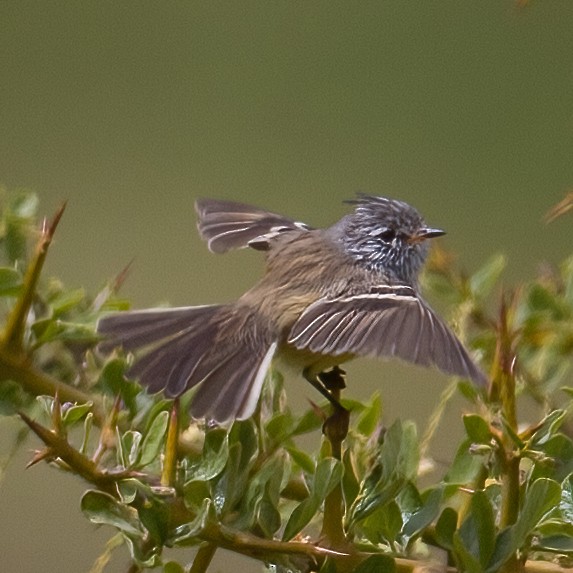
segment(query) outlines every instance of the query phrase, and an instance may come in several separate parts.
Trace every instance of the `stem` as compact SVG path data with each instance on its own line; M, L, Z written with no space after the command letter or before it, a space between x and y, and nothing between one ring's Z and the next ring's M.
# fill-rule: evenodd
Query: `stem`
M36 288L47 254L50 245L59 222L65 209L65 202L56 213L51 222L44 221L40 237L36 246L35 253L26 271L23 282L23 293L18 298L14 307L6 320L6 326L2 338L1 346L8 351L18 355L23 354L23 343L27 317L36 293Z
M34 396L47 395L53 396L57 394L62 402L73 402L82 403L93 402L92 410L95 424L101 426L105 419L101 399L85 393L46 374L37 370L25 359L10 352L4 347L0 346L0 386L4 380L12 380L16 382L26 391Z
M169 423L166 442L164 459L161 477L161 485L167 487L174 487L176 479L178 456L179 419L179 398L174 400L170 415Z
M331 372L321 375L321 379L332 398L331 402L333 411L332 415L324 422L323 432L330 445L332 458L342 461L342 444L348 433L349 419L349 412L340 404L341 392L345 385L342 371L336 366ZM343 527L345 508L342 486L339 482L327 496L324 503L324 514L321 535L327 542L327 546L347 552L349 544Z
M513 350L514 333L510 329L511 309L503 296L500 307L500 314L498 326L498 336L494 366L494 380L493 391L499 396L504 425L501 437L501 446L498 451L501 470L501 489L500 530L515 523L519 515L520 499L519 474L520 458L513 436L518 433L517 422L515 388L515 378L513 369L515 357ZM501 568L500 573L518 573L523 571L523 565L514 553Z
M213 558L217 548L217 546L211 543L205 543L199 547L199 549L194 559L189 573L205 573L207 570Z
M268 562L283 555L304 557L315 566L320 565L327 556L340 557L347 557L347 555L330 549L305 542L285 541L279 541L272 539L266 539L258 537L250 533L235 530L229 527L219 524L211 524L199 535L202 539L220 547L254 558Z
M132 472L121 472L113 473L101 471L93 461L81 453L68 443L66 439L31 419L23 413L19 413L20 417L28 426L47 446L47 450L36 456L36 460L45 459L58 459L65 463L67 467L82 478L98 487L101 490L115 497L117 497L116 482L136 475ZM32 463L36 463L34 459Z

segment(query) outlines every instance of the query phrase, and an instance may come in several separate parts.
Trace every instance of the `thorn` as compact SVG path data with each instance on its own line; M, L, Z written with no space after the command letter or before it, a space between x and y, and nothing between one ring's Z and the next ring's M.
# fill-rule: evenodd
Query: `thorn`
M135 258L134 258L112 279L111 279L97 295L94 300L92 306L95 311L100 311L104 304L107 302L111 295L116 293L121 287L127 278L128 275Z
M309 402L311 408L317 416L319 418L324 422L325 421L327 417L325 412L316 403L309 399L306 400Z
M569 191L562 200L552 207L545 215L543 219L546 224L549 224L569 211L573 209L573 191Z
M43 233L50 241L54 235L56 230L65 210L67 205L67 201L64 201L55 214L46 229L46 219L44 219Z
M26 465L26 469L30 468L39 463L43 461L51 461L54 456L53 448L47 447L42 450L36 450L32 458Z
M118 291L121 287L127 278L133 264L135 260L134 256L127 264L118 274L113 281L111 289L114 293Z
M54 432L43 426L29 417L23 412L17 412L20 417L26 424L44 443L48 444L53 442L56 436Z

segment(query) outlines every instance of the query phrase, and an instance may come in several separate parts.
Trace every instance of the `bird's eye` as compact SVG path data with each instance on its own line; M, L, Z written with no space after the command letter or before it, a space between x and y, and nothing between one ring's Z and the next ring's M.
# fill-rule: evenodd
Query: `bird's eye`
M383 240L387 242L391 242L395 237L396 235L395 231L389 228L383 228L378 231L377 236Z

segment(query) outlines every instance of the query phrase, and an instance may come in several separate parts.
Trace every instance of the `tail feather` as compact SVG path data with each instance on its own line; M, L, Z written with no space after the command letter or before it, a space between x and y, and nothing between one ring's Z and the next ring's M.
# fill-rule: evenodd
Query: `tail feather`
M135 350L158 342L171 336L179 335L186 331L195 330L198 325L206 323L220 307L220 305L195 306L164 309L155 309L126 312L107 316L99 320L97 328L99 332L109 338L100 344L100 348L105 352L109 351L119 343L127 350Z
M164 390L166 397L176 397L199 385L191 404L191 413L196 417L206 417L221 422L236 418L243 419L251 415L256 405L264 379L276 347L268 332L256 323L256 318L246 309L223 305L158 310L126 312L102 318L98 325L99 332L109 337L102 345L104 351L119 346L136 353L136 360L126 374L135 378L152 393Z
M244 419L251 416L256 406L265 377L276 349L277 343L273 342L266 348L260 347L257 352L246 352L244 347L239 349L214 367L200 386L195 394L191 407L191 411L194 416L199 418L204 417L219 420L226 420L231 418Z

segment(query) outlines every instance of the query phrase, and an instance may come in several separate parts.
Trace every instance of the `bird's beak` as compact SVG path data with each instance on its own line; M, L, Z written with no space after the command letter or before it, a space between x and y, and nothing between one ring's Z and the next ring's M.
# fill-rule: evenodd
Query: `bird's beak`
M437 237L442 236L447 233L444 230L432 228L422 228L414 235L409 238L409 243L416 244L425 241L425 240Z

